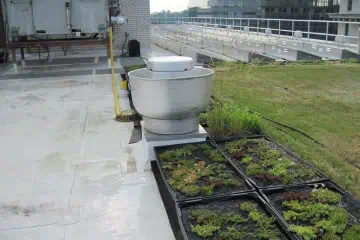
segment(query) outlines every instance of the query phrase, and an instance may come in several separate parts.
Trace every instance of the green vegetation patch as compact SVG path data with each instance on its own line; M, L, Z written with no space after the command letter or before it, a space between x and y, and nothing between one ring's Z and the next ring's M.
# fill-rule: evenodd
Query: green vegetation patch
M201 209L189 211L189 218L191 222L191 231L199 237L209 239L237 240L250 239L266 239L270 240L277 239L281 239L282 234L281 233L274 222L273 218L268 216L260 210L258 204L251 202L244 202L238 205L238 209L235 211L225 211Z
M346 240L351 239L356 240L360 239L359 231L360 227L359 223L354 223L354 221L350 221L353 217L344 209L339 206L342 198L340 194L327 189L318 189L311 192L290 192L286 193L281 196L282 206L285 210L283 214L285 220L291 224L289 230L297 234L302 240L311 240L315 239L324 240L335 240L340 239Z
M310 62L306 64L297 62L291 63L275 63L264 66L257 66L253 64L229 63L219 63L215 64L216 78L216 88L213 95L217 100L227 102L233 106L242 109L246 107L262 116L297 129L309 135L320 142L326 147L317 144L303 135L263 119L259 121L262 131L289 148L313 164L338 184L360 198L360 65L356 61L348 60L346 61L330 61Z
M265 185L280 184L292 184L296 182L304 182L308 180L311 180L317 177L315 170L307 167L301 163L297 163L287 157L283 157L282 152L279 150L273 149L267 145L263 139L245 139L237 141L225 143L225 151L230 155L237 165L242 166L245 170L247 175L256 179L256 181Z
M207 114L202 114L200 119L202 123L209 126L210 132L214 138L235 137L245 136L249 135L261 133L260 122L261 116L257 113L253 113L248 110L250 109L241 109L225 103L216 103L213 108L206 113Z
M140 64L138 65L134 65L126 66L125 69L128 74L130 72L136 70L143 68L146 68L146 64Z
M208 144L200 144L196 145L190 145L166 151L160 154L159 158L162 162L162 168L166 173L168 182L172 189L185 195L188 197L195 197L201 195L209 196L213 195L216 190L224 191L234 188L246 188L244 182L230 169L226 166L226 158L217 150Z

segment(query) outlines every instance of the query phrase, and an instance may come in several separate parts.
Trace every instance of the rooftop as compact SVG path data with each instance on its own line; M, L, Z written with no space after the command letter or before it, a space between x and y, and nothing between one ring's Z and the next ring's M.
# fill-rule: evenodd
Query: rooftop
M0 79L1 98L0 125L0 152L2 153L0 173L0 190L3 194L0 200L0 239L8 240L25 239L59 239L64 240L77 239L110 239L135 240L156 239L170 240L174 238L152 173L137 167L141 157L139 145L128 145L133 124L115 122L114 117L111 74L98 74L94 71L89 75L81 75L79 70L96 69L99 65L77 65L68 66L67 70L75 74L63 74L66 70L58 66L35 66L24 68L21 73L27 73L30 77L10 80ZM172 55L167 51L154 47L153 51L145 53L148 56ZM44 77L31 77L33 72L42 72ZM49 73L55 71L58 77L49 77ZM6 69L8 75L14 70L10 67Z

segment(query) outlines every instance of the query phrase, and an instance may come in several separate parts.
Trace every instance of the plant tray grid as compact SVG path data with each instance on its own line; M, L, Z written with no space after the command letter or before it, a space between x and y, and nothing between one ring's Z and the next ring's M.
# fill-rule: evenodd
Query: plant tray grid
M242 173L237 170L233 163L229 161L225 158L226 161L223 163L219 163L226 165L227 169L232 171L239 179L243 183L242 187L247 190L237 190L229 191L222 193L214 193L213 195L209 196L188 197L184 195L182 197L178 197L175 190L173 190L168 182L167 177L163 169L161 168L162 162L160 159L159 154L168 150L179 148L189 145L195 146L205 144L209 144L214 150L218 150L216 146L210 141L204 141L204 142L185 144L167 145L169 146L154 147L156 158L156 165L152 162L153 172L158 181L161 181L164 186L160 191L167 191L170 195L173 202L186 201L199 200L206 199L210 199L218 197L247 192L252 192L256 190L252 185ZM157 166L158 170L154 171Z
M261 210L265 212L267 216L274 218L274 222L282 234L281 239L292 239L297 240L296 236L288 231L286 226L282 219L279 218L277 213L274 210L258 193L254 192L247 193L243 193L235 194L231 196L225 196L217 198L211 199L206 199L180 202L176 204L176 212L177 216L176 223L176 227L174 232L177 240L191 240L210 239L208 238L201 238L197 236L189 231L189 227L184 224L185 221L189 220L186 212L191 208L202 205L215 205L218 203L225 205L227 203L232 204L232 202L244 202L249 201L256 202Z
M271 188L291 186L300 186L306 184L322 183L330 180L326 176L319 170L315 166L308 162L303 159L284 146L275 141L266 135L258 135L253 137L241 138L234 138L230 140L212 141L213 143L226 158L234 165L236 170L240 172L244 176L245 176L250 183L258 190ZM238 164L226 152L222 146L224 144L230 142L238 141L244 139L262 139L265 141L269 142L269 144L273 145L276 150L280 150L282 154L288 157L293 162L301 164L310 169L314 169L316 173L317 178L313 180L305 181L297 183L289 184L275 184L264 186L262 186L256 183L255 177L251 177L246 174L244 170L240 166L240 164Z
M285 210L281 205L282 201L278 200L279 195L288 192L310 192L316 189L323 189L325 188L337 193L338 193L342 196L341 201L339 206L344 209L350 214L352 221L356 222L356 224L360 224L360 202L349 193L343 190L336 184L330 181L326 182L313 184L307 184L295 186L290 186L274 188L264 189L259 190L261 197L266 201L281 220L281 221L285 223L286 228L289 228L290 225L289 222L284 219L283 214ZM300 239L297 235L296 238L300 240Z

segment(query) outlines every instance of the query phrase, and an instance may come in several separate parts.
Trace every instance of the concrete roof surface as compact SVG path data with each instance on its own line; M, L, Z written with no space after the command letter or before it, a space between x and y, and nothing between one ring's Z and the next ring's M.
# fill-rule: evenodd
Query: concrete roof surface
M0 240L42 240L78 240L87 239L106 240L110 239L133 240L170 240L174 238L153 174L136 168L136 147L128 145L132 130L133 123L121 123L114 121L113 100L111 82L111 75L99 75L94 74L83 76L47 77L0 81L0 191L2 192L0 200Z

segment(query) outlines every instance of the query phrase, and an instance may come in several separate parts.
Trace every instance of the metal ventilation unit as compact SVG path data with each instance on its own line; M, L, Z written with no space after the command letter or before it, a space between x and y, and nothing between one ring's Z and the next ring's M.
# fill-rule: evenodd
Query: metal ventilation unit
M143 116L145 128L149 133L164 135L176 135L194 132L199 130L199 114L205 110L209 103L214 86L214 71L210 69L200 67L196 67L193 58L174 56L168 57L158 57L149 59L147 68L136 70L129 73L132 97L136 110Z

